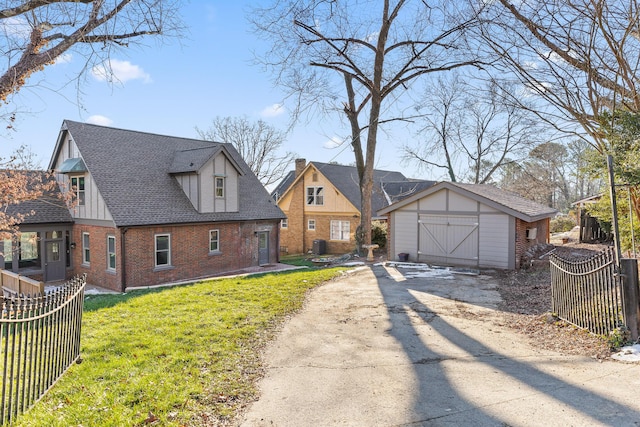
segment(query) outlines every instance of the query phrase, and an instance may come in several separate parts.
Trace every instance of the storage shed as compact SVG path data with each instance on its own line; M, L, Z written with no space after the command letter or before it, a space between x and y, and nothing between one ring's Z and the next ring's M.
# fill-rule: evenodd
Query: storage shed
M431 187L378 211L378 215L387 215L389 220L388 255L390 260L407 259L414 262L486 268L515 269L520 267L522 256L528 248L539 243L549 243L549 221L558 211L490 185L441 182Z

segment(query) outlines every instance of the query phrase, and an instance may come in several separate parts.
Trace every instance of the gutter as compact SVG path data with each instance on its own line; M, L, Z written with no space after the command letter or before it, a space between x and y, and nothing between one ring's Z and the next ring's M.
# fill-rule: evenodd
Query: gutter
M126 254L125 235L129 228L126 227L121 229L121 292L125 294L126 288Z

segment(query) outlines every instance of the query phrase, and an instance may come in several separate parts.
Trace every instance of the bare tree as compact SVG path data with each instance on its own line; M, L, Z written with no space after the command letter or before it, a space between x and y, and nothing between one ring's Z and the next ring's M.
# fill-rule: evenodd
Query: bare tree
M18 227L24 220L36 212L24 208L25 203L37 200L43 203L54 204L61 207L73 206L72 192L67 192L63 194L58 191L58 185L52 173L34 170L37 166L33 153L25 146L21 147L8 159L0 159L0 212L0 240L9 239L17 233Z
M258 59L272 72L276 83L287 89L296 102L294 117L298 117L302 112L341 113L348 123L360 184L362 207L361 217L362 243L371 243L371 197L373 186L373 173L379 126L391 121L408 119L401 111L401 97L419 77L432 73L445 71L478 63L468 57L461 34L475 22L475 17L457 8L457 3L442 0L427 2L414 0L352 1L301 0L292 2L274 1L272 6L254 10L251 17L257 32L270 41L271 48Z
M0 50L5 61L0 78L0 101L7 101L9 96L19 91L26 83L30 75L53 63L64 53L73 50L82 54L86 58L85 70L96 64L107 60L114 49L127 47L145 36L178 34L181 25L177 16L180 0L62 0L30 1L0 0Z
M202 139L213 141L232 143L248 165L264 186L268 186L280 180L286 173L290 165L296 159L296 154L291 152L281 154L280 150L286 138L286 134L263 121L251 122L245 117L216 117L209 128L205 130L195 129Z
M608 117L614 120L616 111L640 112L640 9L639 1L578 0L569 2L562 0L534 0L515 4L507 0L498 0L494 2L478 2L484 23L479 34L503 73L512 75L535 96L546 104L547 109L541 104L537 110L539 115L563 131L572 125L576 136L585 138L600 154L610 152L610 144L601 119ZM631 195L636 214L640 219L640 194L636 188L631 188Z
M495 173L508 162L512 162L526 157L529 151L536 143L541 141L541 130L532 114L527 110L510 102L510 95L506 94L504 89L492 83L482 87L474 86L457 74L450 78L440 78L425 90L424 103L420 105L418 111L423 112L425 125L419 132L420 141L417 146L408 144L403 147L405 160L427 168L433 167L446 169L449 179L454 182L461 180L474 183L491 183Z

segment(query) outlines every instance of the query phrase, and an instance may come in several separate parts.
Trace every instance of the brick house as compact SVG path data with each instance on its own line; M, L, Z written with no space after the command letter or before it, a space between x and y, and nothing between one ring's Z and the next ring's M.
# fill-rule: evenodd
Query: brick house
M315 252L334 254L352 252L356 246L355 232L360 223L361 209L360 187L356 167L316 162L306 163L306 159L297 159L294 171L289 172L270 194L287 217L281 225L280 248L282 252L293 254ZM409 180L401 172L379 170L374 170L374 189L372 197L372 213L401 197L405 197L434 183L430 181ZM323 244L314 247L314 242Z
M441 182L382 209L377 214L389 216L388 259L395 260L404 257L399 254L406 254L409 261L487 268L515 269L520 267L523 255L531 247L540 243L548 243L550 235L550 219L556 215L556 210L490 185Z
M27 275L41 274L47 282L86 273L88 282L118 291L131 287L187 281L279 261L279 223L285 216L231 144L213 142L118 129L64 120L49 165L61 187L75 192L76 206L68 211L70 222L46 225L61 233L59 243L66 248L61 254L58 267L46 259L40 259L40 269L26 270L12 264L19 273ZM41 240L46 234L45 229L37 231ZM32 229L38 225L24 224ZM41 253L47 258L44 246Z

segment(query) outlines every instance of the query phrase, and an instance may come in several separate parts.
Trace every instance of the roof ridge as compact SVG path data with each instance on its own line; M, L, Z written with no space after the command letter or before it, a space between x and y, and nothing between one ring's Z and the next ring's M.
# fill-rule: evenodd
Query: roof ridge
M158 133L154 132L136 130L109 126L77 121L74 120L64 119L64 122L73 123L78 125L95 127L112 130L128 132L139 134L145 134L151 136L157 136L167 138L174 138L199 142L206 142L220 144L226 144L223 142L206 140L202 139L163 134Z

